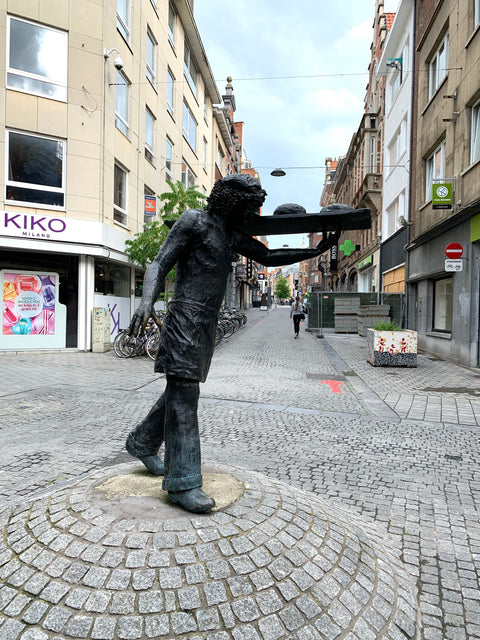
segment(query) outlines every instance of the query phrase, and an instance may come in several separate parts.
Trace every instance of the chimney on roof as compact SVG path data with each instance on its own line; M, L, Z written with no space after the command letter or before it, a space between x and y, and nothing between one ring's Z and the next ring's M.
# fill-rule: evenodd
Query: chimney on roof
M231 108L234 113L236 109L235 95L233 94L232 77L228 75L227 80L227 84L225 88L225 94L221 96L225 107Z

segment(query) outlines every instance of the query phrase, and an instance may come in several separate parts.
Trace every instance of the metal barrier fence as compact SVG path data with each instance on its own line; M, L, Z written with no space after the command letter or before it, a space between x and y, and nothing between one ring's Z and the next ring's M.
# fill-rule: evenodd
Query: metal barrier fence
M363 293L344 293L312 292L310 295L310 302L308 310L308 328L313 330L318 329L335 328L335 317L334 313L335 305L335 298L360 298L360 305L377 305L381 304L390 306L390 318L402 327L404 323L405 301L405 295L401 293L389 293L391 294L377 292Z

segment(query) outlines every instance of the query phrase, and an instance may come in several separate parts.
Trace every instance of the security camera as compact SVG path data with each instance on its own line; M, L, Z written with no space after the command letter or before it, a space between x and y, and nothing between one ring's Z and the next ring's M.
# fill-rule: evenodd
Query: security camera
M114 65L117 70L120 71L123 69L124 65L124 64L120 56L119 55L115 58L114 63Z

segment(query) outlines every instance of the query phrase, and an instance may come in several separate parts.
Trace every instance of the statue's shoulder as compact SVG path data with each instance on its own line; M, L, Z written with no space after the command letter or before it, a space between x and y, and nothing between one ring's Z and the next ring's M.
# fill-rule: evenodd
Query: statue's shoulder
M190 228L198 230L206 225L208 220L207 216L207 212L203 210L191 209L187 209L180 215L175 224L180 228L186 229Z

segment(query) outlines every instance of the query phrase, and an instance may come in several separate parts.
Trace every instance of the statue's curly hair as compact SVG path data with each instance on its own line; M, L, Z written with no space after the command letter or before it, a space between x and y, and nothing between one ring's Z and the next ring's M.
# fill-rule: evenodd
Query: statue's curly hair
M221 213L226 209L236 208L237 204L242 203L244 204L254 200L258 203L259 196L265 196L266 192L262 190L259 182L252 177L246 174L232 174L217 181L214 185L210 194L207 199L207 209L217 211Z

